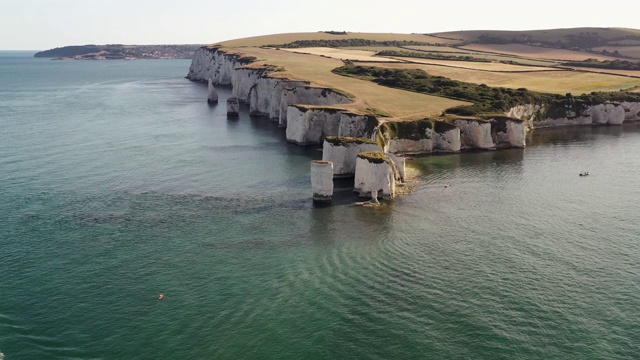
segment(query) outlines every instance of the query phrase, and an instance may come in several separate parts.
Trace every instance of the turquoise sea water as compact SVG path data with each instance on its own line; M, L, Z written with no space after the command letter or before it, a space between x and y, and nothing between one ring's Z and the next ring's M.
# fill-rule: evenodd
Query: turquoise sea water
M526 149L425 157L407 161L414 191L374 209L356 206L347 180L338 182L333 206L317 208L312 205L308 161L322 157L317 146L301 147L285 143L284 130L264 118L249 118L245 107L238 120L227 119L224 103L231 90L220 88L221 105L207 106L205 85L184 80L190 61L55 61L31 58L31 53L0 52L0 358L6 359L372 359L637 359L640 355L640 186L639 125L534 131Z

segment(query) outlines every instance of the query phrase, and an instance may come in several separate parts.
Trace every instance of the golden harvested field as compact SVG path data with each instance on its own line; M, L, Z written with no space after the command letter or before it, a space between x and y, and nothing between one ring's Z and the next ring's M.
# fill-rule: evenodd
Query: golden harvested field
M595 34L602 39L614 39L625 38L631 36L640 36L640 30L627 28L604 28L585 27L581 28L571 28L561 29L539 30L509 31L493 30L457 31L449 32L444 32L432 34L437 36L468 41L474 41L481 35L488 35L494 37L498 37L509 41L513 39L525 40L532 43L543 41L554 43L558 41L566 41L569 36L574 36L586 33L591 34Z
M633 77L640 78L640 70L627 70L605 69L598 68L576 67L572 67L568 66L562 68L573 69L577 71L586 71L594 73L605 74L611 74L623 76Z
M467 50L498 53L534 59L542 59L564 61L582 61L591 58L601 60L614 60L615 58L601 55L575 51L559 49L545 48L518 44L494 45L495 44L488 45L472 44L462 47Z
M325 56L336 59L352 60L357 61L372 61L395 62L400 61L395 59L383 57L375 57L376 51L356 50L341 48L313 47L305 48L287 49L283 48L281 50L298 53L302 53L314 55Z
M640 60L640 46L608 46L604 47L597 47L592 50L600 52L604 50L611 52L617 51L621 54L625 56L630 56ZM622 60L626 60L635 61L629 59L620 59Z
M407 46L402 48L396 48L397 50L406 51L414 50L424 52L449 56L469 56L475 58L487 59L495 61L509 61L524 65L541 66L550 66L555 64L556 62L550 60L530 59L508 54L502 55L491 52L475 51L458 47L436 46Z
M506 72L523 72L546 71L557 71L558 69L536 66L531 66L507 64L495 62L478 62L468 61L446 60L415 58L396 57L396 58L406 62L425 64L431 64L443 66L446 66L485 71Z
M469 103L380 86L372 82L333 74L330 70L343 65L341 60L306 54L299 54L281 50L250 47L241 49L243 54L256 57L260 59L257 64L268 64L282 67L286 70L274 75L279 77L309 81L316 85L335 89L355 96L355 103L347 106L340 106L359 112L367 112L367 109L373 109L390 114L392 118L399 120L407 120L439 115L444 109Z
M241 47L254 46L279 45L296 41L297 40L322 40L359 39L363 39L379 41L384 41L401 40L434 43L444 43L448 41L427 35L417 34L402 34L380 33L365 33L351 32L346 35L334 35L322 32L316 32L314 33L289 33L259 36L226 41L219 43L227 47Z
M377 53L377 52L385 50L402 51L406 51L407 50L400 47L396 47L388 46L390 47L380 46L364 46L356 47L358 46L354 47L343 47L340 49L354 50L373 51Z
M570 92L577 95L594 91L615 91L640 86L640 79L613 75L571 71L543 71L519 73L481 71L468 69L431 65L395 63L390 63L383 66L391 68L416 68L421 69L431 75L447 77L456 80L499 87L518 88L524 87L530 90L543 92L563 94ZM375 63L362 63L361 66L379 66Z
M440 43L445 41L440 38L416 34L350 33L346 35L335 35L319 32L315 33L295 33L270 35L227 41L221 44L225 51L258 58L250 67L271 65L284 70L272 74L272 76L308 81L314 86L328 87L347 94L354 99L354 104L339 106L360 113L386 113L394 120L409 120L440 115L444 109L469 103L381 86L372 82L333 74L331 70L343 65L342 58L356 61L358 65L394 68L419 68L430 74L467 82L492 86L514 88L525 88L536 91L562 94L571 93L577 95L594 91L617 91L621 89L630 89L636 92L640 87L640 72L630 71L576 68L564 70L553 67L561 60L583 60L591 57L609 61L614 58L579 52L522 45L470 45L461 49L450 46L412 46L412 50L451 55L465 55L490 59L495 62L478 62L397 57L377 57L376 53L383 50L412 51L406 47L385 47L381 46L338 48L315 47L291 49L261 47L265 45L280 45L298 40L365 39L379 41L396 41L401 40ZM514 61L507 65L498 61Z
M472 52L467 50L463 50L455 47L437 46L424 46L417 45L413 46L407 46L402 50L408 50L406 49L421 51L429 52L446 53L457 53L451 55L464 54L471 54Z

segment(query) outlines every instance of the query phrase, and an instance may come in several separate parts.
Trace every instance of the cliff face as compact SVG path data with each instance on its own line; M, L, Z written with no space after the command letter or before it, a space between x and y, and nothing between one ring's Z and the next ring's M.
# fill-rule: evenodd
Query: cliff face
M226 53L217 48L211 48L203 47L196 51L191 64L187 78L194 81L205 81L210 78L214 84L232 85L232 95L238 98L239 102L249 103L251 115L265 116L285 127L287 126L287 113L289 107L296 104L315 105L324 105L347 104L351 102L349 98L330 89L310 86L309 82L272 77L268 75L274 71L268 68L252 68L247 66L252 60L242 58L238 55Z
M362 137L371 138L377 124L377 120L375 117L350 113L343 110L332 108L309 108L299 105L287 106L287 114L286 135L287 141L302 145L313 144L320 144L327 136Z
M325 161L329 161L333 162L334 177L345 177L354 176L356 168L356 159L359 153L364 152L379 151L381 150L377 144L358 142L351 142L333 143L329 141L324 141L323 146L322 159Z
M491 134L492 140L496 147L497 148L524 148L526 143L526 129L525 122L510 118L499 117L501 118L494 118L490 119L491 125Z
M301 145L320 144L327 136L337 136L375 138L380 131L379 120L372 116L351 113L345 110L327 106L352 103L348 97L331 89L312 86L307 82L270 76L274 70L267 67L259 68L248 66L252 59L243 58L239 55L226 53L218 48L202 47L194 55L187 78L196 81L206 81L211 78L213 84L233 85L232 95L240 102L249 104L250 114L268 117L286 129L287 141ZM628 121L640 121L640 103L632 102L600 104L581 108L550 111L547 105L530 104L513 107L503 116L485 119L457 119L451 124L438 121L429 127L420 127L419 131L399 132L392 134L383 134L383 151L396 154L412 154L449 153L475 149L488 150L513 147L525 147L525 135L527 130L544 127L578 125L618 125ZM398 130L409 125L409 123L399 123ZM335 158L331 158L336 163L340 162ZM544 115L553 113L554 117Z
M424 120L413 122L401 122L380 130L384 145L384 150L391 153L398 154L454 153L463 150L494 150L498 148L524 148L526 131L524 122L517 119L505 117L495 117L487 119L457 119L452 124L436 120L430 123Z
M279 121L280 113L281 98L284 90L288 87L294 87L300 84L307 84L303 82L296 82L284 79L274 78L265 76L257 79L257 82L251 87L249 104L250 106L250 114L253 115L270 117L269 118L274 121Z
M623 102L619 105L621 105L625 111L625 117L624 121L631 122L640 121L640 103L636 102Z
M401 136L391 137L385 133L386 140L385 151L396 154L414 155L417 154L443 153L452 153L459 152L461 148L460 137L460 129L455 126L448 126L443 128L434 128L436 129L427 128L417 136L405 137Z
M299 85L286 88L280 97L281 101L280 102L279 125L286 128L288 121L288 113L287 108L292 105L297 104L326 105L347 104L352 102L349 98L330 89L318 87L312 87L307 85L297 84Z
M287 110L287 115L288 123L286 127L286 135L287 141L302 145L313 144L320 144L325 137L330 136L337 136L341 116L341 112L335 109L308 109L297 106L289 106Z
M549 112L548 106L544 105L531 104L515 106L507 112L507 116L523 120L527 129L532 129L548 127L589 125L620 125L624 122L629 122L640 121L640 103L634 102L622 102L620 103L607 103L588 106L579 109L573 108L567 108L558 115L552 117L547 115Z
M235 54L228 54L217 48L201 47L194 55L187 78L194 81L210 81L214 84L223 84L232 85L232 95L240 102L248 104L250 115L267 117L286 129L287 140L300 145L319 144L328 136L371 137L378 123L376 117L351 113L342 109L318 107L331 105L348 104L352 102L348 97L331 89L311 86L308 82L269 76L274 70L266 67L260 68L247 66L251 60L246 60Z
M483 120L469 119L460 119L453 122L460 128L461 149L469 150L473 149L492 150L506 148L525 148L526 132L525 122L514 118L502 117L495 117Z
M460 129L461 149L473 149L492 150L496 148L491 135L491 123L489 122L477 120L457 120L453 122Z
M330 201L334 191L333 176L333 164L329 161L325 161L313 160L311 163L310 173L313 196L314 201L318 201L323 202Z
M232 96L238 97L239 102L246 103L250 102L251 91L261 77L263 77L272 72L272 71L265 69L256 69L239 67L235 69L236 74L232 78Z
M217 48L209 48L203 47L195 51L187 78L196 81L205 81L211 77L214 84L231 85L232 74L235 68L248 64L248 62L241 62L239 57L219 51Z
M240 102L249 104L250 115L265 116L286 128L287 140L300 145L319 144L328 136L362 137L369 138L374 137L379 124L378 119L372 116L351 113L345 110L321 106L352 103L348 97L331 89L311 86L308 82L282 78L271 77L272 69L246 66L253 60L243 58L236 54L228 54L218 48L201 47L194 55L187 78L196 81L206 81L211 79L213 84L221 84L232 85L232 95ZM494 149L498 147L524 147L524 134L520 134L518 125L513 124L493 126L496 121L460 120L453 125L442 123L438 126L425 129L421 133L408 136L387 137L384 148L386 152L397 154L423 154L444 152L453 153L468 149ZM513 109L513 113L522 117L534 117L535 112L525 108ZM606 110L606 119L611 119L610 110Z
M373 197L372 193L377 197L381 195L385 198L391 198L395 196L396 180L398 177L398 173L394 163L385 156L385 161L379 162L373 162L366 158L362 158L362 154L371 154L369 153L363 153L356 158L356 167L354 181L354 192L361 197Z

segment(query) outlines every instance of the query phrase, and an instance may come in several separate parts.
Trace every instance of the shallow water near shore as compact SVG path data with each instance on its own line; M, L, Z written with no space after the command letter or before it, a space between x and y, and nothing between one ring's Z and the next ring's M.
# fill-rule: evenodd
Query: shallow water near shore
M527 149L421 157L407 161L413 192L377 207L357 207L348 180L337 181L333 205L317 208L311 201L309 162L322 156L318 146L302 147L286 143L283 129L264 118L248 116L244 105L238 119L227 119L225 103L231 89L220 87L220 105L208 106L206 85L184 80L190 61L176 60L122 61L54 61L29 57L33 54L0 52L0 353L6 360L74 358L357 359L426 358L631 359L640 354L640 232L636 221L640 199L639 126L536 130L529 136Z

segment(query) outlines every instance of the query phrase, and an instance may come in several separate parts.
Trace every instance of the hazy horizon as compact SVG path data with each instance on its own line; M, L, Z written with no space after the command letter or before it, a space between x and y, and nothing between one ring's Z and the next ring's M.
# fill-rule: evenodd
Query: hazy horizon
M239 0L232 3L215 3L204 0L191 0L179 3L165 0L114 0L110 2L69 0L35 0L28 2L21 0L6 0L0 18L0 50L43 50L66 46L94 44L158 45L165 44L206 44L246 37L280 33L330 31L401 33L428 33L467 30L533 30L584 27L608 27L637 28L636 11L627 6L627 11L616 12L615 16L603 18L601 9L570 1L566 2L537 1L536 6L523 9L520 4L505 1L491 0L485 2L457 1L443 2L436 5L414 0L396 0L390 7L388 2L380 0L343 2L336 0L313 3L302 3L290 0ZM631 6L640 9L640 5Z

